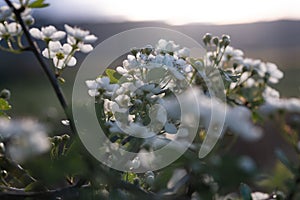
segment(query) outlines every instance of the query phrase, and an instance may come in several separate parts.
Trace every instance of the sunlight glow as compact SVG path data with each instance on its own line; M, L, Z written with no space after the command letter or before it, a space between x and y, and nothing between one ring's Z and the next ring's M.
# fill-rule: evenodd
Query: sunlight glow
M43 11L46 15L57 17L62 17L81 19L91 19L95 21L107 20L120 21L128 20L133 21L164 21L171 24L202 23L227 24L244 23L259 21L267 21L281 19L300 19L300 0L248 0L244 1L240 0L213 0L215 1L191 0L178 1L170 0L153 0L149 1L135 0L125 0L127 1L118 0L45 0L51 4L51 6Z

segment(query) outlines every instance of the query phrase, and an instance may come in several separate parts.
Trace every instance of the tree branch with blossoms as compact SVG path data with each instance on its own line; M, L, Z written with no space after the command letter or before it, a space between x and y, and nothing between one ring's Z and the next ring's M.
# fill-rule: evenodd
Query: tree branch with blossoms
M281 163L278 174L288 177L280 181L285 194L267 181L263 183L272 187L265 193L252 191L244 182L249 182L256 186L258 170L250 157L245 156L237 157L228 154L229 150L238 137L247 141L257 141L263 136L264 130L263 123L270 119L280 119L278 125L289 144L300 153L300 144L296 126L285 121L286 114L300 113L300 100L280 98L279 92L274 89L272 84L276 84L284 76L275 64L245 57L243 52L230 46L230 39L229 35L213 36L208 33L202 38L206 52L203 56L195 58L191 56L191 49L161 38L155 46L148 45L131 50L119 66L114 69L107 69L104 74L95 75L94 80L86 80L86 92L95 108L97 119L106 136L104 145L96 146L96 155L106 160L99 164L83 147L78 138L63 134L48 137L47 130L43 124L33 119L11 119L7 113L12 108L9 102L11 94L6 88L0 92L0 198L9 199L89 199L247 199L252 200L294 198L299 198L299 164L295 164L280 150L276 151L276 155ZM77 136L71 113L61 88L64 70L77 64L76 53L90 53L93 49L92 43L98 38L87 30L65 24L63 30L58 30L55 26L33 27L34 19L31 15L31 9L49 6L44 0L19 0L18 4L10 0L5 0L7 6L0 7L0 50L16 53L31 51L46 74L67 117L62 123L71 126L73 133ZM182 149L187 150L166 167L152 168L159 165ZM94 140L93 130L85 129L77 132ZM168 152L160 155L150 153L163 148L168 145ZM37 44L36 40L42 41L42 50ZM240 192L231 192L240 185ZM26 46L21 42L24 35L26 40ZM126 151L134 154L126 156Z

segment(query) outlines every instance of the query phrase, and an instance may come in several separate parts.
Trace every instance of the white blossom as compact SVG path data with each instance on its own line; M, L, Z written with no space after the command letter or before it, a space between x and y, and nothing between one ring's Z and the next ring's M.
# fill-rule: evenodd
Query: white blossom
M50 143L47 137L45 129L42 125L35 121L31 119L16 120L12 120L0 119L0 139L8 140L7 147L7 153L12 159L18 163L22 162L29 158L31 158L36 155L46 152L50 147Z
M72 36L68 35L67 40L68 43L73 46L76 46L80 52L81 51L83 53L88 53L92 51L93 50L93 46L89 44L85 44L85 43L81 41L77 41L76 38L75 38Z
M21 16L22 20L27 24L25 25L30 25L34 24L34 19L31 14L32 12L31 8L26 7L24 11L21 14ZM18 3L13 2L14 7L17 9L21 8L21 5ZM14 20L16 19L15 15L13 14L12 13L11 19Z
M42 53L44 57L51 59L53 59L53 63L56 68L61 69L62 69L67 66L72 66L76 65L77 61L76 58L71 55L73 49L71 45L67 44L67 43L62 46L60 42L58 41L50 41L48 47L49 48L44 49Z
M31 35L35 38L38 39L48 41L58 41L62 39L66 36L66 33L63 31L58 31L54 26L50 25L50 26L40 28L42 29L40 30L36 28L33 28L29 30Z
M259 139L262 135L262 129L254 125L252 121L251 120L251 114L250 110L246 108L241 106L236 106L238 107L231 108L228 112L226 118L226 126L234 133L238 135L247 140L252 141Z
M282 110L289 112L300 113L300 99L298 98L268 98L264 104L260 107L260 112L264 114L269 114L277 112L277 111Z
M175 44L175 42L173 41L167 41L163 39L161 39L158 41L158 45L157 43L156 48L157 52L174 52L178 50L179 49L179 45Z
M4 22L6 23L0 23L0 38L7 38L19 35L20 34L22 30L21 25L15 22L8 23Z
M176 53L176 54L178 57L182 57L185 58L190 56L190 49L189 49L185 47L181 49L179 49Z
M273 63L267 63L265 64L266 72L268 75L269 76L268 79L269 82L274 84L277 83L278 83L279 79L283 78L283 72L278 69L277 65L276 65Z
M260 192L254 192L252 193L251 194L252 200L268 200L270 198L269 194Z
M242 63L244 54L242 50L233 48L234 47L228 46L227 46L225 50L224 54L222 58L223 61L228 61L233 60L233 61L238 63Z
M72 27L66 24L64 26L67 33L74 38L79 41L86 43L92 43L96 41L97 39L98 38L94 35L90 34L90 31L81 29L77 27Z

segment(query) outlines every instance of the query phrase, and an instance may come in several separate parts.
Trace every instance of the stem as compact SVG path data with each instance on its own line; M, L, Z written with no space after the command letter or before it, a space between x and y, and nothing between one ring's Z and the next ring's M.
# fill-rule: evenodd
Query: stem
M14 10L13 11L15 15L17 20L21 26L22 28L27 41L28 41L29 45L31 48L31 50L37 59L47 76L50 82L63 109L67 118L71 121L70 125L71 129L75 134L75 127L72 120L71 120L71 116L68 112L68 106L61 89L54 74L52 72L48 67L44 61L41 55L41 53L36 43L32 39L27 27L24 22L21 16L21 13L24 9L24 7L19 8L21 9L16 9L13 5L10 0L5 0L5 1L10 8Z

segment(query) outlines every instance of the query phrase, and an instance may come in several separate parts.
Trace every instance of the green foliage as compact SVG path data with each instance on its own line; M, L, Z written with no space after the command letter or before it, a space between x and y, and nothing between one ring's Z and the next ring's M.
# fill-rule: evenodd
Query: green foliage
M8 102L8 101L2 98L0 98L0 117L4 117L9 118L9 116L4 112L10 110L11 108L11 106Z
M42 8L47 7L51 4L45 3L45 0L36 0L32 2L27 6L30 8Z
M110 78L110 83L113 84L118 83L119 80L122 76L114 70L112 69L106 69L105 71L106 75Z

